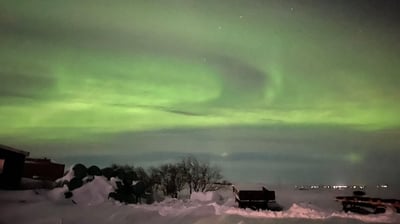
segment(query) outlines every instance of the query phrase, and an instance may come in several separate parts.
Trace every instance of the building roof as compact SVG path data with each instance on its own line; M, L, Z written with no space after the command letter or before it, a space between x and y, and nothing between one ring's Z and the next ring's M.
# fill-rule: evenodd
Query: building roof
M64 167L64 164L58 163L55 161L48 158L31 158L29 157L25 159L25 163L28 164L26 163L33 164L48 164L63 165Z
M12 147L0 144L0 149L11 151L13 152L27 156L29 156L30 153L29 152L17 149L16 149Z

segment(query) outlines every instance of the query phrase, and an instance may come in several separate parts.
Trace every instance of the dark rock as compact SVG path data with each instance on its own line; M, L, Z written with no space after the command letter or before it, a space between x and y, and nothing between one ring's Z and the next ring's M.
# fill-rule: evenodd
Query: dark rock
M111 179L109 178L113 177L113 173L114 173L113 169L109 167L105 168L101 170L103 176L107 178L107 179Z
M102 173L99 167L95 166L90 166L87 170L87 174L93 176L101 176L102 174Z
M113 177L117 177L122 180L124 180L126 175L125 171L124 170L120 168L121 169L114 170L113 175Z
M94 180L95 176L87 176L85 179L85 183L88 183Z
M64 195L66 199L68 199L72 197L73 195L74 194L70 191L66 192L65 191Z
M87 168L82 164L76 164L73 168L74 173L74 177L80 179L82 179L87 176Z
M139 197L144 195L145 193L145 184L141 181L137 183L136 183L133 188L133 191L135 195Z
M136 173L132 172L129 172L125 173L123 180L122 178L124 185L129 185L131 186L133 181L136 179Z
M72 178L68 185L69 190L71 191L80 187L84 184L83 183L82 179L74 177L75 178Z

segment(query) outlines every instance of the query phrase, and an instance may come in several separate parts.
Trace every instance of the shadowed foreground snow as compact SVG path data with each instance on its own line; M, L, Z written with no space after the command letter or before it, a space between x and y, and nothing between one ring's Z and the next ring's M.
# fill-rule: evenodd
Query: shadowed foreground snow
M36 191L31 190L21 191L0 191L0 224L18 224L22 223L37 224L90 224L111 223L115 224L124 223L194 223L198 224L205 223L235 223L239 224L252 223L400 223L400 215L391 211L378 215L370 215L366 216L341 212L339 204L334 201L334 196L346 194L350 192L336 191L296 191L289 188L270 188L276 190L277 202L284 206L285 210L281 212L242 210L236 207L230 188L225 189L214 192L192 194L190 198L181 200L168 198L161 202L148 205L144 204L138 205L123 205L114 201L107 200L107 194L113 190L113 185L101 177L96 177L95 180L74 191L73 199L77 204L73 203L71 199L64 199L63 194L66 190L65 188L57 188L51 191L45 190Z

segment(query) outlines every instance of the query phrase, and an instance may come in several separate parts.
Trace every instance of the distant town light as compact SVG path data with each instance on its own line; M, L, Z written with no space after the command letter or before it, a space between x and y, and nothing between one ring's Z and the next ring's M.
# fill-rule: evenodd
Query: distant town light
M332 188L334 189L343 190L341 189L346 189L349 187L346 185L333 185Z

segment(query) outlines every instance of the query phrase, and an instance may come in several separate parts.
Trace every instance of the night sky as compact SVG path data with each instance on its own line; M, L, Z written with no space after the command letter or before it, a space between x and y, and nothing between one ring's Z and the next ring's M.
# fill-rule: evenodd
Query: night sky
M0 143L30 151L33 156L46 156L68 164L80 162L105 166L113 162L147 166L178 160L188 153L220 165L227 180L258 181L276 183L325 183L374 184L379 183L400 184L400 62L400 1L340 1L282 1L218 0L128 1L19 1L0 1Z

